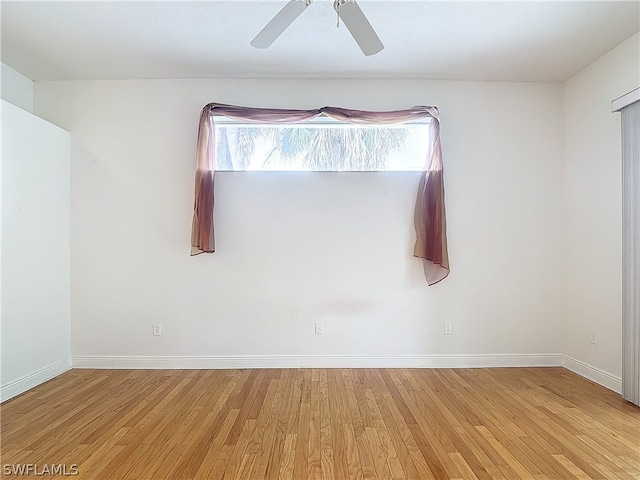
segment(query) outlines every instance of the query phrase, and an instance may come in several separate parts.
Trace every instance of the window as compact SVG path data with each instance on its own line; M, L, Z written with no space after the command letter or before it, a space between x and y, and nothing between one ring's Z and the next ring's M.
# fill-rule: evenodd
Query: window
M429 121L394 125L359 125L347 124L328 119L315 120L297 124L267 125L244 123L216 119L216 158L217 170L317 171L393 171L424 170L429 146Z

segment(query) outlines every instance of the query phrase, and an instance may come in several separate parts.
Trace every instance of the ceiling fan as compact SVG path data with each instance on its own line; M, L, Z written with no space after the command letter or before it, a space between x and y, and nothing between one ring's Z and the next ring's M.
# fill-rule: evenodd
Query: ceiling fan
M341 19L363 52L367 56L373 55L381 51L384 47L376 33L355 0L335 0L333 5L338 15L338 26ZM268 48L300 15L311 4L313 0L290 0L257 35L250 43L254 47L264 49Z

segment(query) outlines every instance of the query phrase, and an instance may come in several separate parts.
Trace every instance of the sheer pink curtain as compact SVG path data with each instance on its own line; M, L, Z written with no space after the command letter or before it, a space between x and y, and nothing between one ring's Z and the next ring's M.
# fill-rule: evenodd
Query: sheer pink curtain
M423 259L425 276L429 285L435 284L446 277L449 272L449 265L447 247L444 196L443 167L439 132L440 122L438 110L434 107L418 106L403 110L375 112L329 107L311 110L296 110L252 108L212 103L205 106L201 112L198 135L196 167L194 213L192 233L192 255L203 253L213 253L215 249L214 223L213 219L215 159L215 129L213 117L217 115L243 121L264 124L283 124L301 122L323 115L345 122L364 125L397 124L430 117L430 147L424 173L421 179L415 214L415 225L417 237L413 255Z

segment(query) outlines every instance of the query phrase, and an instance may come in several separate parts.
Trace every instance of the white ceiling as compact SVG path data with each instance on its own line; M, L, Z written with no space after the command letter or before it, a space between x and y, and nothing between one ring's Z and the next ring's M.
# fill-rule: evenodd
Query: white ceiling
M268 50L256 50L248 43L288 0L214 1L93 2L23 1L1 3L2 61L34 80L237 77L427 78L436 79L562 82L640 29L640 1L574 1L530 2L358 0L360 5L385 45L385 49L373 57L364 57L344 26L336 30L336 15L329 0L316 0Z

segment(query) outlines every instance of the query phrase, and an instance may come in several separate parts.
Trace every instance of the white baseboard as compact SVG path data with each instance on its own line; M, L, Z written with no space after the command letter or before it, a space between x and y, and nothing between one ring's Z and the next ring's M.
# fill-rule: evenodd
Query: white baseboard
M64 359L33 372L15 380L9 382L0 386L0 402L3 402L27 391L71 369L72 367L72 360L70 356Z
M564 367L573 372L613 391L620 394L622 391L622 381L621 377L616 376L598 368L567 355L563 355L564 359Z
M53 364L0 387L0 401L5 401L30 389L72 368L84 369L236 369L259 368L476 368L562 366L575 373L618 393L622 392L622 382L621 378L567 355L561 354L494 354L444 355L385 355L381 356L311 355L255 355L233 356L74 356Z
M258 368L465 368L510 367L563 366L563 354L477 354L475 355L388 355L380 356L308 355L258 355L236 356L73 356L73 368L106 369L235 369Z
M0 403L10 399L73 368L98 369L235 369L258 368L476 368L562 366L575 373L618 393L622 392L622 382L621 378L567 355L559 354L478 354L462 355L401 355L367 356L283 355L207 356L74 356L60 361L0 386Z

